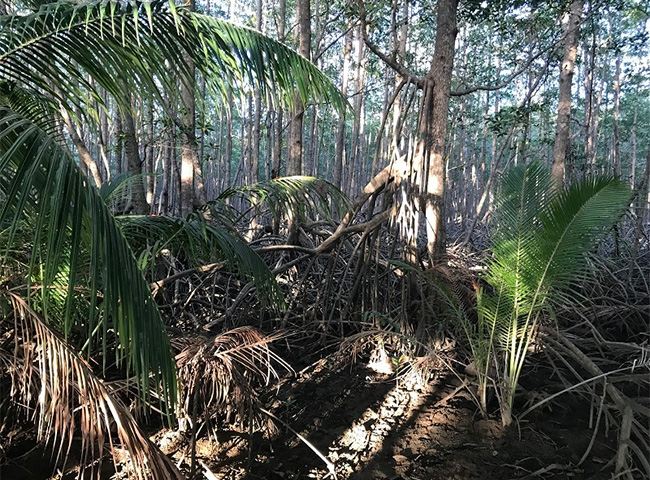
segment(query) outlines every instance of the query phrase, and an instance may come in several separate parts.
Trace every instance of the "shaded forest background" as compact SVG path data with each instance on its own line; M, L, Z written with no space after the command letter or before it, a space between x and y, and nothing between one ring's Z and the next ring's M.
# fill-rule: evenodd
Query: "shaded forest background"
M308 19L308 49L299 39L298 5L292 2L232 2L228 4L198 3L196 9L261 31L299 50L334 80L352 107L339 114L328 105L308 105L304 110L300 145L292 131L294 112L271 107L251 89L229 91L225 104L208 95L200 80L196 92L196 140L198 148L195 187L197 198L213 199L230 186L254 183L282 175L311 175L328 180L352 197L384 166L415 149L421 90L413 78L424 76L430 66L436 30L435 8L416 2L375 2L366 8L364 29L357 4L341 2L311 2ZM468 231L477 215L482 218L489 210L489 199L481 201L483 194L495 186L489 174L533 159L552 164L559 94L558 69L562 59L563 32L561 24L567 5L560 3L463 3L459 6L445 154L447 222L455 236ZM577 179L589 172L614 173L635 186L644 179L648 142L647 13L642 2L588 3L579 22L570 125L570 140L566 148L567 177ZM181 214L181 131L143 101L135 98L132 118L108 114L101 119L101 131L76 128L97 167L96 181L106 182L124 173L147 175L145 185L146 205L124 206L144 212ZM394 69L396 65L414 77L410 79ZM292 163L299 149L300 163Z

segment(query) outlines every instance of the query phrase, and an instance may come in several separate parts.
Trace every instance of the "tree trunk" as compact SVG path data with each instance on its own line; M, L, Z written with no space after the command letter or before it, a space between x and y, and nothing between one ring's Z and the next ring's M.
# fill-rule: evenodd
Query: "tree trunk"
M186 81L181 81L180 91L182 106L182 110L180 118L182 128L181 133L180 210L183 217L191 213L194 207L205 203L204 193L202 180L197 181L195 190L195 171L200 168L200 161L198 157L198 148L195 129L196 125L195 72L193 63L190 59L186 58L190 73ZM185 5L189 10L194 10L194 0L186 0Z
M620 103L621 81L621 54L619 53L616 58L615 65L615 73L613 87L613 111L613 127L612 150L612 161L614 174L617 178L621 177L620 139Z
M304 106L300 98L296 96L291 114L291 121L289 129L289 147L287 167L287 175L302 175L303 139L303 128ZM311 31L311 23L310 0L297 0L297 12L299 32L299 53L309 60L310 57Z
M131 213L138 214L144 214L148 211L145 195L142 174L142 163L140 158L138 141L136 131L135 121L130 108L122 112L124 135L124 149L127 165L127 171L129 175L138 177L131 182L130 191L130 204L128 209Z
M170 210L170 194L172 174L172 169L175 162L174 154L175 150L175 141L173 127L170 127L170 129L165 147L165 151L163 163L163 173L161 193L160 192L159 208L158 212L161 214L168 214Z
M433 60L425 81L423 99L418 128L418 139L414 161L424 166L426 179L425 206L427 241L427 251L432 261L444 254L445 246L444 215L445 175L445 141L447 130L449 104L457 27L458 0L439 0L438 5L436 35Z
M563 185L565 177L565 163L570 140L571 92L577 49L581 16L583 8L583 0L573 0L570 7L570 11L566 13L563 19L564 43L564 51L559 80L559 97L555 141L553 149L552 177L557 186Z
M66 128L82 162L86 167L95 184L98 188L102 186L102 177L97 164L86 145L76 127L73 123L67 111L62 107L60 110Z
M350 151L350 168L346 169L348 174L345 181L345 192L351 195L360 179L357 178L362 170L364 148L363 147L364 127L365 79L366 75L365 68L365 49L364 36L360 30L364 26L359 26L359 31L355 41L356 65L354 95L353 105L354 115L352 130L352 143Z
M254 115L252 131L251 157L251 171L250 182L254 183L258 182L259 176L260 139L261 135L261 94L260 89L256 88L255 90L254 105ZM258 31L262 32L262 0L257 0L256 5L256 27Z
M274 129L274 140L272 150L272 154L271 179L281 175L282 134L283 132L283 110L281 106L277 107ZM286 0L279 0L277 35L280 42L284 42L285 38L286 10Z
M635 105L633 120L632 128L630 136L631 150L631 157L630 161L631 165L630 178L630 184L633 189L635 187L636 179L637 148L637 108Z
M345 133L346 127L346 109L342 109L339 113L336 141L335 160L333 182L337 187L342 188L342 174L345 161L345 151L346 137ZM343 66L341 90L343 97L347 98L348 94L349 75L351 62L352 40L352 31L350 30L346 33L343 48Z
M394 39L395 45L395 56L397 60L404 61L406 56L408 29L409 1L403 0L402 7L402 13L401 24L398 34L397 31ZM400 96L398 95L393 103L392 132L392 138L394 147L400 149L400 122L402 114L402 105ZM396 73L394 83L396 89L404 79L401 74Z
M585 101L584 139L585 145L584 154L585 152L585 171L590 173L592 166L592 159L594 155L594 149L593 126L595 110L594 87L595 62L596 54L596 33L594 29L590 46L585 49L585 74L584 79Z
M150 98L147 103L146 139L144 151L145 155L145 161L144 163L147 176L145 180L146 182L146 200L149 205L149 210L153 211L154 207L155 175L156 168L154 158L154 119L153 102Z
M116 175L120 175L123 171L123 163L122 159L123 155L123 134L122 117L119 111L116 110L115 115L115 119L114 123L115 127L115 136L116 140L115 149L115 158L114 162L116 170Z

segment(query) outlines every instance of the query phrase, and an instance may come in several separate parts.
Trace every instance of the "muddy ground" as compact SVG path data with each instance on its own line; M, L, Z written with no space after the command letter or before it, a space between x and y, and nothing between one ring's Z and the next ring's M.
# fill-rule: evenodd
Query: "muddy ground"
M375 372L362 362L337 368L324 359L300 373L294 381L280 389L273 411L293 432L276 421L279 430L270 439L254 435L250 449L245 437L236 435L217 446L214 441L203 439L198 444L198 453L205 465L219 479L266 479L273 480L311 478L318 479L465 480L474 479L569 478L600 479L612 478L609 463L614 454L615 438L606 438L600 431L595 437L587 458L580 462L594 435L589 426L589 409L570 399L552 405L552 410L540 410L512 428L504 429L498 418L482 419L468 390L460 387L463 379L434 372L424 388L407 375L398 380L391 376ZM296 436L297 431L327 459L327 463ZM539 400L530 393L531 400Z
M468 390L460 387L464 379L447 374L445 369L434 370L426 382L418 382L408 375L398 377L373 371L363 359L353 364L322 358L285 382L268 397L274 399L269 410L280 420L275 420L276 430L273 435L223 430L211 436L202 436L197 443L198 464L209 479L268 480L302 479L399 480L540 479L611 479L611 464L616 440L613 433L605 437L602 427L595 436L589 426L589 407L568 396L545 409L540 409L512 428L503 429L497 416L485 419L480 416ZM31 448L27 451L5 452L10 460L0 471L0 480L73 478L72 472L52 474L49 457L41 448ZM176 450L173 458L188 465L187 449L170 447L170 432L160 431L151 437L168 450ZM548 372L538 370L523 381L524 385L547 379ZM120 478L124 476L105 469L102 478ZM522 402L539 400L534 393L522 394ZM582 463L581 458L589 448L589 453ZM313 448L296 436L300 434ZM327 458L322 460L314 449Z

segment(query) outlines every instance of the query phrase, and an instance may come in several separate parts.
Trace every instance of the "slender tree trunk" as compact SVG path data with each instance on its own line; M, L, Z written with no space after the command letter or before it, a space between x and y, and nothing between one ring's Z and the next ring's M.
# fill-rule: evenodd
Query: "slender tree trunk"
M570 7L570 11L566 13L563 19L564 43L564 51L559 80L559 95L555 142L553 149L552 177L557 186L563 185L565 177L565 166L567 154L570 144L571 90L578 44L579 30L583 6L583 0L573 0Z
M255 89L254 106L254 116L252 129L251 160L251 173L250 182L254 183L258 182L259 176L259 167L261 127L261 93L259 89ZM262 8L263 4L262 0L256 0L256 27L258 31L262 31L262 26L263 22L262 15Z
M289 147L287 167L287 175L302 175L303 145L303 130L304 106L300 98L296 96L291 114L291 121L289 129ZM297 11L299 34L299 53L308 59L310 58L311 30L311 21L310 0L297 0Z
M630 184L633 189L635 187L636 179L637 148L637 108L635 105L633 120L632 128L630 137L631 147L631 156L630 161L631 165L630 176Z
M62 107L60 110L66 128L83 164L87 169L94 182L96 187L101 187L103 182L101 174L98 166L82 138L76 127L73 123L67 111Z
M584 140L585 146L584 152L585 154L585 171L590 172L592 167L591 162L594 155L594 147L593 126L595 110L594 105L594 79L596 51L596 34L595 29L592 33L591 45L585 49L585 74L584 78L585 100Z
M312 119L310 141L310 145L308 157L309 159L308 166L305 170L305 174L311 176L315 176L318 169L318 142L320 137L319 134L319 111L318 106L315 105L312 110Z
M196 109L195 86L195 72L193 63L190 59L185 58L190 68L190 73L186 82L181 82L180 92L182 107L180 119L182 127L181 136L180 202L181 216L187 216L195 206L199 206L205 203L204 190L200 172L200 160L198 156L198 146L196 136ZM194 0L186 0L185 6L194 11ZM198 176L195 182L195 172Z
M155 176L156 165L155 167L154 152L154 119L153 102L150 98L147 103L146 139L144 151L145 155L146 179L146 200L149 205L149 210L153 212L154 206Z
M108 107L104 108L100 108L97 104L97 110L99 114L98 145L97 145L103 168L101 170L102 177L107 181L111 180L110 162L109 157L108 146L110 143L110 136L108 116L106 111ZM103 95L105 105L108 105L108 99L106 93L102 91L102 97Z
M426 178L425 203L426 228L427 236L427 250L432 261L443 255L445 250L444 209L445 185L445 144L447 129L449 104L457 27L458 0L439 0L438 5L436 35L433 60L425 81L423 99L418 128L418 141L415 154L415 162L423 164Z
M142 176L143 173L135 122L131 109L127 109L122 113L124 133L124 149L127 165L127 170L130 175L138 177L131 184L130 193L130 212L137 214L143 214L148 211Z
M123 171L123 135L122 116L116 108L114 124L115 128L115 157L114 162L116 175L120 175Z
M342 188L342 174L345 161L345 155L346 151L345 147L346 141L346 137L345 133L346 127L346 108L339 113L336 140L335 161L333 182L337 187ZM347 98L348 94L348 88L351 62L352 40L352 32L351 30L346 33L343 48L343 66L341 90L342 95Z
M231 182L233 181L232 171L233 149L233 138L232 140L233 132L233 95L230 89L228 91L228 104L226 112L227 116L226 121L225 153L225 174L226 178L225 185L227 187L231 186Z
M163 174L162 185L159 203L159 213L166 214L170 212L170 190L172 174L172 166L174 162L174 142L173 126L170 129L165 147L163 166Z
M350 151L350 163L351 168L346 169L348 174L345 178L345 192L350 194L354 191L362 165L364 125L365 82L365 49L364 36L360 30L364 26L358 26L358 33L355 38L356 68L355 76L354 99L353 103L354 115L352 130L352 145Z
M276 116L274 128L274 141L272 149L272 156L271 179L281 175L281 165L283 124L283 109L279 105L276 112ZM285 41L286 13L286 0L279 0L278 19L278 24L277 29L278 39L281 43Z
M402 0L402 6L401 25L395 39L395 56L398 61L404 61L406 56L408 29L409 0ZM400 149L401 145L400 139L401 135L400 123L402 114L402 102L400 96L397 96L393 105L392 130L392 138L394 147ZM396 73L394 83L396 89L404 79L399 73Z
M620 103L621 81L621 54L618 53L615 62L615 73L613 87L613 127L612 150L612 161L614 174L617 178L621 177L620 139Z

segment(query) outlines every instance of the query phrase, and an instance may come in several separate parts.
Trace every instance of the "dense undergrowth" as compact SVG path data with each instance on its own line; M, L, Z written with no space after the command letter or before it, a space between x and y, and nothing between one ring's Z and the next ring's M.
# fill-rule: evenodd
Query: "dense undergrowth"
M196 68L216 95L224 94L228 76L232 84L251 83L285 106L309 98L344 106L342 95L311 63L269 38L162 2L122 4L60 2L41 6L28 14L3 16L0 115L0 469L19 467L26 451L38 450L60 477L109 476L160 479L215 475L218 457L209 465L195 452L204 438L247 437L249 456L256 440L272 441L278 430L291 431L326 467L325 477L349 476L354 466L341 467L292 426L290 393L279 406L276 393L299 386L300 374L335 357L338 376L346 376L345 366L359 362L384 375L386 384L407 384L423 391L435 379L450 378L457 382L445 401L461 394L473 402L472 411L485 420L499 419L512 433L531 412L550 412L571 397L589 418L594 440L605 433L616 445L601 469L620 478L650 477L650 428L648 331L650 260L646 204L632 200L628 187L614 179L588 178L561 192L550 184L542 164L513 170L499 188L492 222L480 226L473 242L452 243L435 263L416 247L426 240L407 237L419 213L407 211L398 196L407 192L403 165L387 165L352 202L328 182L308 177L279 178L257 185L230 189L183 218L168 216L122 215L133 191L115 184L95 189L59 136L58 111L88 111L88 124L96 121L87 101L103 102L98 88L113 95L120 109L124 89L144 89L151 100L161 101L160 88L173 92ZM575 464L585 463L594 445L593 440ZM40 58L40 47L49 48L49 59Z
M294 372L332 354L346 362L365 361L401 382L406 376L424 385L442 371L458 379L485 418L498 418L507 400L515 424L536 410L550 412L570 396L582 404L596 437L603 430L616 437L618 448L605 468L633 478L648 474L648 375L647 328L650 264L647 243L627 216L620 221L616 234L610 232L596 250L586 249L580 277L565 277L563 288L546 291L545 308L539 310L534 328L514 327L517 342L526 342L520 375L525 380L508 383L507 370L501 370L501 340L489 336L482 338L494 348L493 357L477 357L475 334L480 326L476 303L483 289L493 284L483 272L495 261L488 251L472 252L470 248L450 246L445 263L410 265L399 259L400 246L386 221L365 229L372 212L363 211L334 244L329 241L339 231L338 212L329 209L325 185L296 179L290 194L292 201L317 195L320 202L294 216L297 242L287 244L286 218L274 202L285 202L286 210L292 206L285 196L261 199L244 190L237 206L251 216L222 216L233 204L225 203L215 211L184 220L159 217L117 217L118 222L135 252L165 323L175 357L179 396L174 420L154 413L162 398L138 390L137 384L124 378L126 371L114 364L103 367L97 355L90 364L83 361L36 318L40 315L17 298L5 311L15 321L2 323L2 360L10 377L2 377L4 392L38 408L21 412L5 401L2 452L12 452L11 439L34 422L43 441L65 427L71 432L60 455L65 458L78 430L85 429L109 409L121 423L114 441L126 448L138 468L172 469L167 475L185 475L202 470L193 453L198 439L225 431L256 432L271 438L275 429L289 427L269 410L273 404L273 384L290 382ZM19 369L32 368L42 371L44 348L55 348L71 357L51 372L66 372L66 384ZM165 435L155 437L163 452L175 455L182 474L173 467L139 429L167 425ZM527 393L525 379L539 369L547 372L534 397ZM69 403L68 409L52 410L36 393L45 386L51 401ZM88 438L100 447L113 429L109 422ZM102 451L94 448L76 461L82 464ZM256 210L246 209L246 202L256 202Z

